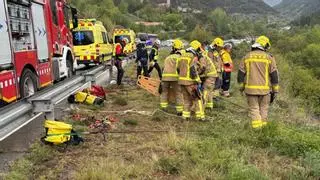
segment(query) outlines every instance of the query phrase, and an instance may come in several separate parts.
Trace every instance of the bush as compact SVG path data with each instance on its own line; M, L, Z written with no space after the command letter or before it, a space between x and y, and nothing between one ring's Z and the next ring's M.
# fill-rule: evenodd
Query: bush
M197 40L201 42L212 39L210 33L204 29L204 28L199 25L197 25L191 33L189 38L192 42L192 40Z

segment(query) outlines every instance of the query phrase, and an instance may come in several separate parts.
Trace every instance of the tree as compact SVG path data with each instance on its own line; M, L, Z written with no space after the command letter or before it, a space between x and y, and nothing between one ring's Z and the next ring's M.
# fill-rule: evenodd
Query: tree
M177 31L182 29L184 25L183 26L182 17L180 14L176 14L172 13L170 14L165 15L163 19L165 27L165 30L173 31L171 30Z
M190 40L197 40L201 42L212 39L211 34L202 27L199 25L197 25L191 33L190 36Z
M123 0L121 0L121 1L118 7L121 12L125 14L126 13L128 13L128 5L129 7L128 3L127 3Z
M229 25L231 20L223 9L219 8L217 8L210 13L208 19L209 19L208 23L211 31L212 30L213 31L215 35L220 36L228 33L230 29L229 30Z

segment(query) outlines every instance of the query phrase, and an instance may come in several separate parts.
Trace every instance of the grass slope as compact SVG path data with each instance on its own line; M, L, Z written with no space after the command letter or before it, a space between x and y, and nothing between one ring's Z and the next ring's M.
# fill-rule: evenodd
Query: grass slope
M288 109L276 103L271 109L270 125L262 130L254 131L250 128L246 110L221 100L212 112L208 113L211 122L184 121L178 118L159 111L151 115L144 115L132 113L116 115L120 120L114 130L120 131L135 130L168 130L168 132L146 133L109 134L105 143L100 135L90 135L85 137L85 143L79 146L70 147L64 152L59 151L58 148L47 146L37 143L31 148L30 153L13 164L10 172L5 175L5 179L99 179L103 180L108 179L236 179L320 179L320 129L288 122L292 118ZM158 98L150 95L143 90L127 85L122 90L111 88L105 108L94 108L87 106L81 106L81 112L82 116L104 117L109 114L103 111L139 110L152 113L158 108ZM226 100L245 106L245 98L235 91L237 87L233 85L233 97ZM86 124L70 121L70 117L65 120L74 123L76 129L87 130ZM126 73L134 78L134 67L130 66ZM169 52L163 51L162 57Z

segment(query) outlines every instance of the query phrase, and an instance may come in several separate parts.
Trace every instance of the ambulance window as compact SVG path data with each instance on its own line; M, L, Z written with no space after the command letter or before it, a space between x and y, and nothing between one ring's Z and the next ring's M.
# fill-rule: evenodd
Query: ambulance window
M51 11L52 15L52 19L54 23L54 24L58 25L57 9L56 4L56 0L50 0Z
M78 45L89 45L93 43L94 43L94 39L93 32L91 31L76 31L74 32L73 33L73 44L77 46Z
M102 32L103 42L105 44L109 43L108 42L107 34L104 32Z

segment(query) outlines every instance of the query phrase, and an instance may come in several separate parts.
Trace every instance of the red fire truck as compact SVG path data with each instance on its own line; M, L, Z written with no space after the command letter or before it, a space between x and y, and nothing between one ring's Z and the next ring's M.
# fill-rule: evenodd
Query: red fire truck
M77 26L77 10L69 6L65 0L0 0L0 97L1 105L15 101L20 98L31 96L38 90L60 80L67 78L73 74L76 65L73 57L72 46L72 36L71 29Z

